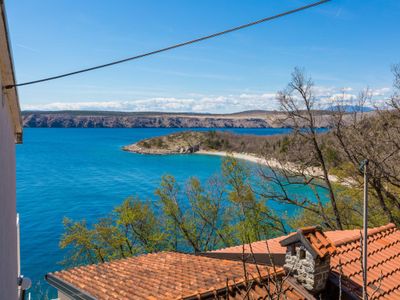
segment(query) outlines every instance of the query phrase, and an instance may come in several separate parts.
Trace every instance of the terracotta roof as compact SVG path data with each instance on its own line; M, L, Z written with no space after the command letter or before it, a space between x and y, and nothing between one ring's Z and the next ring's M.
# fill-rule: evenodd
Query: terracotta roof
M269 252L273 254L282 254L286 253L286 247L280 245L280 241L281 241L289 236L296 234L291 232L289 235L279 237L255 242L252 243L252 247L253 253L268 253L267 248L267 242L270 251ZM360 230L355 230L329 231L324 232L325 236L336 246L349 239L353 239L359 235ZM241 245L210 251L210 253L242 253L243 247ZM247 243L245 246L245 253L251 253L250 248Z
M77 299L210 299L223 299L228 291L230 299L242 299L246 292L242 262L171 252L162 252L155 254L149 254L96 265L83 266L47 275L47 280L59 289L74 293ZM280 244L282 240L294 237L300 233L319 255L331 254L331 282L338 284L339 274L341 274L343 289L353 295L360 295L362 280L359 230L331 231L324 234L314 228L304 228L295 233L267 241L271 252L286 251ZM368 230L368 292L371 299L400 299L400 232L393 223L388 225ZM265 289L261 286L273 272L273 267L260 266L260 273L258 273L255 265L246 264L248 278L254 278L250 294L256 298L265 295ZM313 297L290 277L284 284L284 291L287 299L309 299ZM253 253L266 253L266 241L252 243ZM236 251L230 253L241 253L242 246L218 250L211 253L227 253L227 251ZM282 268L277 268L277 276L282 276L284 272Z
M336 252L336 248L334 244L322 230L323 229L317 228L319 227L315 227L313 228L309 228L305 229L305 228L299 230L306 238L317 253L319 257L325 257L325 256L334 254Z
M368 232L368 292L371 299L400 299L400 230L393 224L389 224L384 226L369 229ZM336 246L336 251L331 258L331 274L337 281L339 274L339 259L341 260L342 268L342 273L348 289L353 293L360 294L361 292L362 279L360 245L360 229L353 230L341 230L324 232L325 236ZM292 236L296 233L292 233L287 236L252 243L253 254L264 254L268 253L266 245L268 241L271 254L282 254L286 252L286 247L281 247L280 242L288 237ZM235 246L228 248L222 249L210 252L215 254L238 253L242 253L242 246ZM250 246L245 244L245 252L249 252Z
M239 287L244 285L244 274L242 262L210 258L201 256L171 252L162 252L154 254L150 254L94 265L83 266L49 274L45 277L48 281L62 291L73 291L77 299L207 299L207 295L213 298L219 293L226 294L228 285L231 299L242 299L244 290ZM273 271L272 267L261 266L259 274L255 265L246 265L248 277L256 279L250 292L255 295L263 293L259 279L261 274L261 280L268 278ZM303 294L301 288L287 281L284 287L287 299L308 299ZM281 268L277 268L275 275L282 276L285 271Z
M400 299L400 230L392 223L387 225L369 230L368 235L368 293L371 299ZM331 273L337 280L340 273L340 264L342 268L343 282L350 291L357 294L361 294L362 278L360 233L352 238L343 238L338 242L336 254L331 257Z
M308 227L300 228L297 232L286 237L280 241L280 244L285 247L293 244L301 242L310 252L314 257L318 257L323 258L336 252L336 246L329 240L320 227L311 226L313 227Z
M282 254L286 253L286 248L280 245L280 241L287 237L288 236L283 236L275 238L266 240L258 241L251 243L251 245L253 253L268 253L267 248L267 244L270 251L268 252L273 253L278 253ZM241 245L237 245L239 246L234 246L226 248L219 249L212 251L209 252L211 253L242 253L243 251L243 246ZM245 244L244 249L245 253L251 253L250 247L249 244Z
M281 246L280 241L291 235L296 233L291 233L288 235L279 237L266 240L258 241L252 243L252 247L253 253L268 253L267 248L267 241L270 253L282 254L286 253L286 247ZM325 231L324 234L336 247L342 244L360 237L360 229L354 229L352 230ZM208 253L242 253L243 248L241 244L237 246L234 246L215 250ZM250 248L247 243L245 246L245 253L251 253ZM370 232L374 230L374 228L368 230Z

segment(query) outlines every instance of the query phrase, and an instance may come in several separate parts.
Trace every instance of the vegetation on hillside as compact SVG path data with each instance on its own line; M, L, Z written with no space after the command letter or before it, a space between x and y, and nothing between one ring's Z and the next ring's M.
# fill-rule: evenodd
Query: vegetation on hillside
M364 160L369 159L368 183L369 189L370 226L376 226L392 222L400 225L400 68L396 65L393 69L395 92L384 109L379 109L372 115L361 108L372 101L369 89L361 93L356 103L361 109L350 114L339 108L348 103L343 96L336 99L333 104L337 108L330 116L330 131L325 133L318 133L314 114L317 103L312 80L298 69L293 72L291 82L277 96L283 110L293 126L291 134L272 137L256 137L245 136L242 140L227 133L213 132L201 133L202 143L211 149L258 153L268 161L274 160L280 162L280 168L257 168L257 174L250 173L246 167L230 157L224 160L220 177L214 177L203 185L196 178L192 178L183 189L176 182L173 176L165 176L156 192L156 199L149 203L136 198L128 199L109 215L90 227L83 221L64 220L65 232L62 238L61 247L70 249L72 253L67 262L77 263L105 261L115 258L168 249L198 252L262 239L285 233L292 228L318 224L327 229L349 229L362 227L362 205L363 175L360 165ZM276 203L289 205L299 213L290 218L273 209ZM307 197L289 192L301 186L305 188L315 197ZM295 164L297 168L287 168L288 164ZM310 168L320 170L314 173L309 172ZM332 175L339 179L333 183Z
M151 153L156 150L163 150L167 153L175 152L179 153L181 148L193 148L197 146L197 150L212 151L241 152L250 153L260 155L262 150L266 145L270 144L274 147L280 147L281 142L279 137L271 136L262 136L237 134L230 132L210 130L211 131L185 131L158 137L155 137L139 141L135 144L145 153Z

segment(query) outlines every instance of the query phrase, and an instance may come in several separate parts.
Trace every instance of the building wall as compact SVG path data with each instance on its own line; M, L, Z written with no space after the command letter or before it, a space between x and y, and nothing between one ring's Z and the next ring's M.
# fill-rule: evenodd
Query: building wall
M290 245L287 249L284 267L286 271L292 273L290 274L309 291L312 293L316 293L320 292L325 289L326 284L328 279L330 268L330 258L328 257L321 259L318 257L314 259L311 253L307 250L301 245L297 245L293 254L292 250Z
M0 300L10 300L17 299L17 241L16 218L16 183L14 129L7 100L5 95L1 93L0 106Z

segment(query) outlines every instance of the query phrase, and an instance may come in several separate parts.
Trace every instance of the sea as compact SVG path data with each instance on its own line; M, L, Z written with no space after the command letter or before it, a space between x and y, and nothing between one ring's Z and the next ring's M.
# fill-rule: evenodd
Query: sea
M17 208L20 218L21 273L32 280L31 299L56 298L56 292L46 284L44 278L46 273L62 269L60 263L68 253L58 247L63 230L62 219L66 217L75 220L85 219L89 224L106 215L116 206L129 196L137 196L143 199L155 199L154 191L158 186L163 175L168 174L174 175L178 183L183 184L193 175L203 181L220 172L222 157L206 155L143 155L122 151L121 147L144 139L189 129L150 128L25 128L23 144L16 146L17 156ZM223 129L239 134L272 135L287 133L291 129L269 129Z

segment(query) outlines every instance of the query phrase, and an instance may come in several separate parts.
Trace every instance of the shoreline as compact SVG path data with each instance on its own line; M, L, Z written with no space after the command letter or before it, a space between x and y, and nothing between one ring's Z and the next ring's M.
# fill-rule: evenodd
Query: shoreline
M192 154L205 155L211 155L216 156L229 157L229 156L234 158L243 160L272 168L277 169L285 169L291 172L296 173L301 173L294 163L288 163L282 166L277 160L273 159L267 160L261 157L248 153L229 152L223 151L210 151L200 150ZM302 172L306 175L317 177L321 177L321 181L323 173L321 169L317 168L308 168ZM345 186L351 186L352 182L348 181L342 182L337 176L333 175L329 175L329 180L334 183L339 183Z

